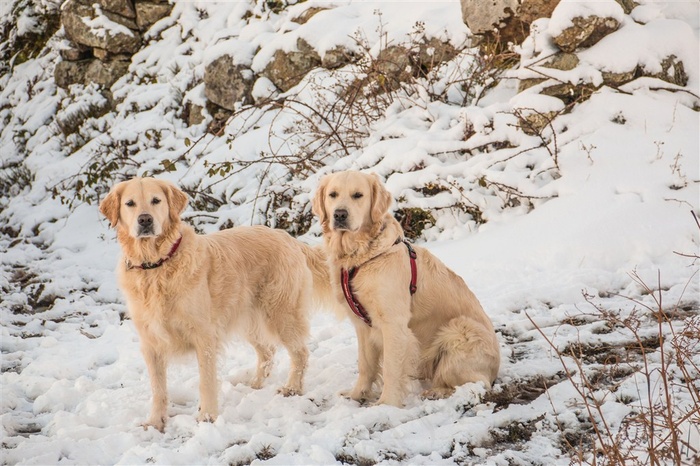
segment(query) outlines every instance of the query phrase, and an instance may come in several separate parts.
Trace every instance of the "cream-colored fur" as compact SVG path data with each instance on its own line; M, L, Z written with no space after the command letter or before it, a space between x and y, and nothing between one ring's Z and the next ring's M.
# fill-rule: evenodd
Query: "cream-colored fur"
M483 382L488 388L497 376L500 363L499 345L491 322L477 299L460 277L424 248L413 246L417 253L417 291L412 297L409 290L411 272L407 246L395 241L403 236L402 228L388 211L392 198L376 175L349 171L328 175L322 179L313 201L313 212L320 218L329 264L331 281L338 301L343 303L357 332L359 377L354 387L347 394L351 399L360 400L372 398L372 386L382 371L383 387L378 403L402 406L409 378L416 377L432 380L432 387L422 395L429 398L439 398L451 395L456 387L468 382ZM351 282L355 295L371 318L372 328L353 314L346 302L340 286L341 269L360 268Z
M239 227L206 235L197 235L192 228L180 221L180 214L187 204L187 196L171 183L150 178L138 178L115 185L99 209L116 229L123 256L116 267L119 283L125 295L130 315L140 336L141 348L150 376L153 400L150 416L144 425L163 431L167 416L166 366L173 356L192 351L196 353L200 376L200 403L198 421L214 421L218 414L217 358L228 335L233 331L241 333L255 348L258 360L256 373L251 383L252 388L260 388L271 369L276 346L281 343L289 352L291 363L287 384L279 391L285 395L300 394L308 356L306 342L309 331L307 311L316 286L320 297L329 293L327 270L323 268L323 253L294 239L285 232L264 227ZM145 270L131 267L143 263L153 263L167 256L174 244L181 237L181 243L173 256L157 268Z

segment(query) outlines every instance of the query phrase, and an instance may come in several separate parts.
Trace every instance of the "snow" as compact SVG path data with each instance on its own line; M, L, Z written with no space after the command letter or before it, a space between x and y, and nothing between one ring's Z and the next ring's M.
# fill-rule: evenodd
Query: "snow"
M655 335L654 301L661 293L668 311L678 304L688 316L662 325L667 337L698 315L700 296L698 261L683 255L700 255L700 232L690 212L700 213L700 142L698 44L700 8L693 2L644 2L625 16L613 2L561 2L551 20L539 20L537 31L518 49L524 64L511 73L523 78L553 47L547 39L574 17L593 13L611 15L623 23L620 29L580 54L581 65L557 78L572 82L594 82L601 72L642 65L651 70L670 54L682 60L690 81L684 88L653 78L639 78L617 89L602 86L587 100L560 113L540 137L524 135L512 110L561 111L563 103L529 89L518 94L516 80L507 78L478 98L451 82L475 65L469 48L411 93L398 93L382 114L357 133L345 132L346 152L332 145L320 164L293 176L279 164L245 164L261 157L290 157L315 148L306 137L307 109L291 105L284 110L241 109L219 137L205 132L212 117L204 110L205 123L189 127L180 119L184 102L203 104L203 66L224 53L232 53L237 61L259 71L279 47L291 51L300 37L323 53L336 46L359 47L354 37L364 37L371 57L378 53L383 39L393 44L409 42L418 20L424 23L425 35L464 44L468 31L460 18L459 2L304 2L274 14L258 2L176 2L172 14L148 31L149 43L133 57L130 72L111 88L118 108L103 116L88 118L74 134L64 135L56 122L105 103L94 87L56 88L51 76L63 38L52 38L47 52L0 78L0 228L2 462L9 464L486 464L569 464L570 447L561 442L562 431L585 434L585 411L573 380L560 376L564 367L543 336L561 350L572 343L619 345L632 339L628 328L608 328L595 305L622 318L640 314L643 336ZM119 249L112 231L95 206L107 185L85 186L90 203L75 199L75 174L93 165L103 169L116 159L120 168L103 176L112 180L159 170L164 160L175 161L175 171L158 175L194 191L208 192L222 202L213 209L196 197L183 217L205 233L231 223L238 225L278 221L266 211L305 213L321 174L346 168L378 172L397 201L394 207L434 208L435 221L418 240L462 276L481 301L499 333L503 364L493 392L545 378L547 390L497 408L481 384L467 384L446 400L420 400L421 383L414 380L404 408L362 405L339 396L357 377L355 333L351 324L322 311L311 314L310 358L303 396L284 398L275 391L284 383L290 360L281 348L270 378L260 391L247 386L255 364L255 350L234 336L219 362L221 415L214 423L196 423L199 378L194 357L184 358L168 368L169 419L164 433L142 429L150 404L150 387L136 334L113 275ZM646 387L659 381L631 373L614 393L601 389L602 410L613 429L620 429L628 413L648 405ZM286 95L313 105L359 70L350 64L337 74L317 69ZM272 82L260 77L252 90L255 96L277 95ZM302 26L291 20L311 6L327 7ZM516 441L498 440L520 422L531 434ZM220 162L235 162L236 176L207 175ZM697 422L680 425L685 439L700 444ZM688 392L674 391L678 411L693 405ZM314 223L300 240L318 244L319 226ZM433 183L446 188L432 196L418 189ZM485 222L478 222L463 206L477 207ZM654 348L648 359L658 370L661 352ZM66 189L68 198L53 197L50 188ZM18 173L29 178L27 183L6 182ZM495 183L518 192L517 202ZM601 365L590 363L585 371L594 373ZM651 295L635 276L655 290Z

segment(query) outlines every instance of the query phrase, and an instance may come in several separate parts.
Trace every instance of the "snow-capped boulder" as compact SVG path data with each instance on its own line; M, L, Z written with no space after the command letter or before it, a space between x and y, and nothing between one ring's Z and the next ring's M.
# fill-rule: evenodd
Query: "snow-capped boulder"
M132 19L116 14L102 8L99 4L89 5L76 0L69 0L63 8L61 20L67 36L73 42L90 47L104 49L112 53L119 54L123 53L132 54L139 50L141 43L141 38L136 22Z
M229 110L234 110L236 104L249 98L253 82L253 73L247 67L235 63L232 57L228 55L223 55L208 64L205 68L204 82L205 86L205 96L211 102L219 106Z
M579 17L573 19L573 25L567 28L560 34L552 38L560 49L566 52L572 52L581 47L588 47L594 44L607 35L613 32L618 28L620 24L616 19L607 17L590 16L585 18Z
M609 0L598 2L578 2L563 0L552 13L549 25L549 31L555 44L564 52L573 52L577 49L590 47L620 27L624 14L623 8L614 0Z

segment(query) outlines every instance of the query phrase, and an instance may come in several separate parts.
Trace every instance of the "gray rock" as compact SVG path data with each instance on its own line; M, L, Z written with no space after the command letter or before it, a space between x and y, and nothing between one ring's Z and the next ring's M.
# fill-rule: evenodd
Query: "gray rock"
M321 62L321 67L328 69L336 69L344 66L357 60L356 54L342 46L338 46L327 51L324 55Z
M310 20L314 16L318 13L327 9L328 8L320 7L313 6L303 11L299 16L297 16L291 20L299 24L304 24Z
M519 6L518 0L491 0L487 1L475 0L461 0L462 16L464 22L474 34L481 34L491 32L501 24L503 20L511 16L518 10Z
M544 62L543 66L548 68L560 70L564 71L568 71L574 69L578 65L580 61L577 55L570 53L559 53L556 54L548 60Z
M417 64L421 69L421 70L426 72L431 70L436 66L452 59L458 54L458 50L448 42L444 42L437 38L434 37L423 41L419 44L417 59Z
M380 51L377 57L375 67L375 71L379 74L384 76L391 80L402 81L407 81L412 76L411 63L409 52L405 47L397 46L390 46Z
M534 21L541 18L549 18L557 5L559 4L560 0L523 0L517 13L520 21L528 25Z
M63 60L57 64L54 70L54 78L56 85L64 89L73 84L81 84L85 82L85 78L86 72L91 60L69 61Z
M625 13L625 14L629 14L635 7L639 5L636 1L632 0L616 0L616 1L623 9Z
M490 0L485 2L478 0L461 0L462 14L463 19L473 33L479 35L497 36L502 44L507 44L508 42L519 43L528 35L530 25L534 20L545 17L550 17L552 12L560 0Z
M130 62L119 60L113 60L104 62L100 60L92 60L87 68L85 75L85 83L95 83L107 89L108 89L121 77L127 73Z
M136 21L140 31L145 31L162 18L166 17L172 12L173 4L164 3L140 2L135 4L136 14Z
M137 25L133 20L103 10L103 14L107 19L127 28L128 32L121 30L117 32L105 31L96 31L92 29L85 23L84 19L91 20L96 18L97 14L93 6L83 4L75 0L70 0L64 5L61 17L61 21L68 38L75 43L90 47L100 48L116 54L124 53L132 54L139 50L141 43L141 35L136 31Z
M573 70L579 63L579 59L577 55L570 53L557 53L540 65L544 67L565 71ZM518 93L545 81L550 78L544 76L540 78L529 78L520 80L518 87Z
M547 78L529 78L525 79L521 79L519 82L518 87L518 92L521 92L525 90L541 83L547 80Z
M579 102L587 100L595 90L594 86L588 83L577 84L565 83L560 83L544 87L540 93L541 94L556 97L563 101L566 104L570 104L575 102Z
M565 52L573 52L578 48L586 48L592 46L604 37L618 29L620 25L616 19L612 18L604 18L596 16L591 16L587 17L577 17L572 19L573 25L563 31L557 36L552 39L558 47Z
M675 55L671 55L663 60L661 64L662 68L662 73L650 74L642 70L642 75L647 76L654 77L682 87L686 86L688 82L688 76L685 71L683 62L678 59Z
M320 57L316 51L307 43L302 39L297 40L297 51L285 52L282 50L277 50L270 61L261 74L269 79L284 93L299 83L308 72L315 68L321 66L322 62Z
M92 3L97 3L101 5L104 9L122 16L132 19L136 17L133 1L129 0L97 0Z
M526 115L519 115L519 121L520 127L525 134L532 136L538 136L542 133L543 129L549 125L553 119L557 116L558 112L533 112Z
M186 113L186 121L189 126L198 125L202 123L205 119L203 112L204 108L202 106L190 103L189 102L186 106L187 115Z
M637 72L636 68L629 71L617 73L602 71L602 76L604 84L611 87L616 88L622 85L635 79Z
M233 58L227 55L223 55L210 63L205 68L204 82L205 88L205 95L208 100L213 103L228 110L235 110L235 106L238 102L249 100L253 82L253 72L244 66L234 64Z
M63 60L70 61L77 61L86 59L91 57L91 48L70 42L68 48L60 49L60 55Z

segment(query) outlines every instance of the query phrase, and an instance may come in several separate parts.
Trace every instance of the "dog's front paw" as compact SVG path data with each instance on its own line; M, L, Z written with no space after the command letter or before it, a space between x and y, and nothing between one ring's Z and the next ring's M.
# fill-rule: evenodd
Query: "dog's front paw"
M372 404L372 406L389 405L401 408L403 404L400 396L388 396L383 393L380 397L376 402Z
M369 390L359 390L355 388L339 392L339 396L346 398L351 399L360 403L364 403L374 398L373 393Z
M150 426L162 433L164 432L165 422L165 418L163 415L158 417L151 417L145 422L140 424L143 429L147 431Z
M256 377L252 379L250 383L250 387L255 390L258 390L262 388L264 383L264 378Z
M207 422L211 423L215 422L218 416L217 412L213 410L204 410L200 407L198 411L197 421L200 422Z
M295 387L285 386L278 389L278 393L286 397L293 396L301 395L302 391L300 387Z

